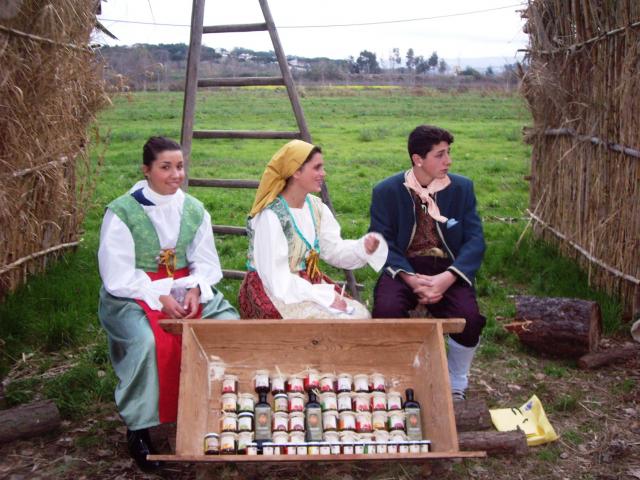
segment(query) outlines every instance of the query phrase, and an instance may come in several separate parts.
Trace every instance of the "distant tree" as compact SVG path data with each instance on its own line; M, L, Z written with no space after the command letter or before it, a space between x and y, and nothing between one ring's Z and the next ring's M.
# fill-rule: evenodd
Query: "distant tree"
M355 60L353 56L349 56L347 60L349 68L349 73L356 74L360 73L360 69L359 66Z
M380 68L377 59L376 54L363 49L360 54L356 62L359 68L360 73L380 73Z
M420 56L415 57L414 62L415 69L416 73L420 74L428 72L429 68L428 61L425 61L424 57L420 55Z
M407 50L406 57L406 66L409 71L410 71L414 68L415 64L415 56L414 51L411 47Z
M478 79L482 77L481 73L477 70L471 67L472 66L467 66L465 69L460 72L460 75L469 76L473 77L474 79Z
M430 70L434 70L437 68L438 64L438 57L437 52L433 51L431 55L428 60L428 65Z
M440 59L438 67L438 71L441 75L442 74L446 73L448 66L445 60L444 59Z
M401 63L401 59L400 55L399 48L392 48L392 53L389 57L389 61L391 69L394 70L397 65L398 67Z
M486 76L490 77L494 76L494 71L492 67L490 66L486 68L485 73Z

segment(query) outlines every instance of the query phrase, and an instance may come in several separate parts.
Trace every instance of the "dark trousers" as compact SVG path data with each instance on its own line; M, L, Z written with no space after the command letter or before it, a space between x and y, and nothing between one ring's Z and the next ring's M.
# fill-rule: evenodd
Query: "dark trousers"
M475 289L462 280L458 278L454 284L448 289L438 303L426 305L429 311L435 318L464 318L466 322L464 331L458 334L451 334L451 338L463 346L470 347L477 345L482 330L486 322L486 318L480 314L475 293ZM400 318L409 317L409 311L415 308L418 303L417 297L409 286L397 275L395 279L384 272L379 278L374 291L374 306L372 314L372 318ZM434 275L444 272L451 263L448 259L433 257L414 257L408 259L417 274Z

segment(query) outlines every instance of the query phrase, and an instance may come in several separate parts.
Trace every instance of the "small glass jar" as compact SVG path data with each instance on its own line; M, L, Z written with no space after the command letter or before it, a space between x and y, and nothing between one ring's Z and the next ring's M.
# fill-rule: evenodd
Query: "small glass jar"
M262 449L263 455L268 456L273 456L274 454L274 443L270 442L266 442L262 444Z
M375 430L387 430L387 412L378 410L372 413L372 425Z
M222 381L222 393L231 393L238 394L238 375L224 374Z
M402 397L400 393L395 391L391 391L387 393L387 408L389 411L396 410L402 410Z
M374 411L387 411L387 398L386 393L376 391L371 394L371 409Z
M359 433L369 433L373 431L371 420L371 413L367 412L356 412L356 431Z
M354 411L359 412L370 412L370 397L368 393L358 393L352 396L352 406Z
M342 373L337 376L335 391L339 393L348 392L352 392L353 379L352 375L346 373Z
M372 373L369 378L369 388L371 392L385 392L386 388L385 387L385 376L380 373Z
M307 369L303 380L304 390L308 392L314 390L318 390L320 386L320 376L318 371L314 369Z
M287 443L285 446L285 453L288 455L296 455L297 453L297 449L296 444L291 443Z
M280 432L278 431L287 432L289 429L289 414L285 412L274 412L272 416L272 428L273 432Z
M285 431L274 431L272 435L272 439L274 444L280 445L288 443L289 438L289 434Z
M300 431L304 432L305 428L305 418L304 413L300 412L293 412L289 414L289 431L291 432L296 431Z
M346 411L350 411L352 408L351 392L342 392L337 395L337 408L339 412Z
M276 374L271 377L271 392L274 396L278 394L285 393L285 377L279 374Z
M320 394L319 398L321 405L322 411L333 410L337 410L337 395L333 392L324 392Z
M320 443L318 442L308 442L307 447L307 451L308 455L319 455L320 453Z
M340 444L336 442L337 443L332 443L330 444L331 454L334 455L340 455L341 451L341 446Z
M237 426L238 432L252 432L254 428L254 413L250 412L243 412L237 415Z
M388 452L388 444L385 442L375 442L375 445L376 453L381 454L389 453Z
M392 442L398 443L407 442L408 438L404 431L391 431L390 434L389 441Z
M305 435L304 431L291 431L293 432L289 432L289 443L294 444L300 444L305 442Z
M339 429L342 431L355 431L356 427L356 420L355 413L351 411L343 411L339 413Z
M427 440L423 440L419 442L420 444L420 452L423 453L429 453L431 450L431 441Z
M331 448L330 444L325 442L321 442L320 445L320 455L330 455L331 453Z
M399 442L398 445L398 453L401 454L405 454L409 453L409 443L407 442Z
M379 430L377 429L373 431L373 435L376 442L379 442L388 443L390 438L390 433L385 430Z
M286 389L287 393L291 392L302 393L304 392L304 381L302 377L296 376L290 376L287 380L286 385Z
M334 431L325 431L323 434L323 440L328 443L330 444L334 444L339 443L339 436L338 432Z
M284 412L289 413L289 403L287 394L279 393L274 396L273 403L273 408L274 412Z
M307 455L308 451L308 445L305 443L301 444L298 444L296 447L296 454L299 455Z
M221 396L221 407L223 412L232 413L237 413L237 402L238 396L234 393L227 393L222 395Z
M409 453L420 453L421 448L420 441L410 441L409 444Z
M323 411L323 428L325 432L336 431L338 427L338 419L339 415L336 410Z
M288 394L288 402L289 402L288 406L289 412L300 412L304 411L304 395L301 393L293 392Z
M375 446L373 442L373 437L372 433L360 433L359 436L359 442L357 443L362 443L364 449L363 454L371 454L375 453Z
M394 442L389 442L387 445L387 453L390 454L397 454L398 452L398 444Z
M204 455L218 455L220 450L220 435L216 433L207 433L204 438Z
M238 412L254 412L255 400L253 394L249 393L242 393L238 395L237 403L238 407Z
M270 387L269 370L256 370L255 374L253 379L254 389L256 393L267 393L270 391Z
M335 392L335 386L336 378L334 374L330 373L324 373L320 375L320 392Z
M258 447L257 443L249 443L247 446L247 455L250 456L254 456L258 455Z
M238 428L238 421L236 413L224 413L221 418L221 432L236 432Z
M238 435L233 432L222 432L220 436L220 455L232 455L236 454L236 447L238 439Z
M400 410L394 410L388 412L388 430L391 431L397 430L404 431L405 427L405 420L404 413Z
M247 449L249 444L253 443L254 437L254 431L243 431L238 433L237 454L241 455L245 455L248 453Z
M357 374L359 375L354 375L353 380L354 391L356 392L369 393L369 379L368 375L364 374Z

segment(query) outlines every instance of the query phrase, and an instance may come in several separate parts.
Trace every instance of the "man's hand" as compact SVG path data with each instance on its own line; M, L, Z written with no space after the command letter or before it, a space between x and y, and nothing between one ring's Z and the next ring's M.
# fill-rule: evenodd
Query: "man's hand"
M180 319L184 317L187 313L179 303L170 295L161 295L158 300L163 304L162 310L169 318L174 319Z
M374 235L369 234L365 237L364 241L364 245L366 253L369 255L373 254L377 249L380 243L379 239Z
M401 277L413 291L418 298L419 303L426 304L432 304L437 303L442 299L444 294L448 289L456 280L456 276L448 270L437 275L431 276L419 274L411 275L401 272Z
M184 308L187 314L184 318L186 319L195 318L198 312L200 303L200 298L201 292L199 287L194 287L189 290L186 295L184 301Z

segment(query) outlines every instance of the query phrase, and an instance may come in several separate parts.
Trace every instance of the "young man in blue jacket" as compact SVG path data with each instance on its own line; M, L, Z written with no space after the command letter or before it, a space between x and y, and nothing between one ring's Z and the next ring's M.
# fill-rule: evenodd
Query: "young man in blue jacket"
M468 178L448 173L451 165L450 146L455 139L449 132L434 126L420 125L409 134L408 147L412 168L387 178L374 187L370 212L371 219L370 230L381 233L390 247L387 262L375 288L373 318L400 318L409 316L409 311L423 303L436 318L465 318L466 326L462 333L450 335L448 358L450 379L454 401L464 399L470 367L486 320L479 312L474 286L475 276L483 258L485 247L481 221L477 213L473 183Z

